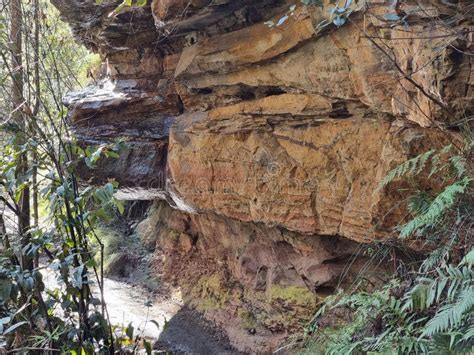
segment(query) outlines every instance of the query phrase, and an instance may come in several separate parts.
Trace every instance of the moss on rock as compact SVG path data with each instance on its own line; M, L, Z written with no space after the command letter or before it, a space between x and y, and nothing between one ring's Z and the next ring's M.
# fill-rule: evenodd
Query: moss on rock
M247 309L243 308L239 308L237 314L238 317L240 322L240 326L244 329L251 329L256 327L257 323L256 319L255 318Z
M315 307L317 303L317 299L315 295L311 291L304 287L296 286L285 286L273 285L270 290L271 296L272 301L278 299L284 301L288 303L297 306L310 307Z
M220 309L224 307L229 299L229 291L226 287L224 281L220 275L216 273L209 275L205 275L201 277L191 291L189 296L191 304L201 311Z

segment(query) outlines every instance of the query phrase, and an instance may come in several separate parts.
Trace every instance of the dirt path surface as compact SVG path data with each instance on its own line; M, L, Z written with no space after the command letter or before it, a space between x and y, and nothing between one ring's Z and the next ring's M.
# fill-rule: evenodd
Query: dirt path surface
M214 327L211 323L205 320L197 313L183 306L180 295L177 291L170 297L154 296L148 291L138 286L132 286L126 283L105 278L104 282L105 298L111 323L120 326L127 326L131 323L135 330L135 334L141 334L145 337L155 340L155 349L163 350L176 354L217 355L240 354L233 349L225 335ZM46 287L52 289L58 287L54 274L46 269L43 273ZM151 320L155 321L159 324L158 328Z

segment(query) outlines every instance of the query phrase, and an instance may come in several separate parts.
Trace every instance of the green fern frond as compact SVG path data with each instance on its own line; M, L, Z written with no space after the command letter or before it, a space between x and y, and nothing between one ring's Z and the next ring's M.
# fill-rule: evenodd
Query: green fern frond
M384 187L396 179L405 176L412 176L418 174L422 171L426 164L428 160L435 152L435 150L430 150L426 152L413 158L408 160L389 172L380 183L380 188Z
M349 355L353 353L357 348L359 348L362 342L360 341L353 342L348 335L349 334L345 334L345 336L339 341L332 343L328 347L325 351L325 355L336 355L345 354Z
M467 287L474 282L474 271L468 267L457 267L452 265L448 265L443 269L437 268L438 276L435 278L421 277L417 279L417 284L404 296L404 304L402 307L403 311L423 310L427 309L440 302L442 298L446 298L448 301L453 302L463 288Z
M410 236L415 232L420 229L427 226L435 226L443 215L444 215L455 202L458 195L465 193L467 188L473 179L465 177L464 178L448 186L439 194L437 196L426 210L425 212L417 216L403 226L400 232L400 238L404 239Z
M437 154L433 156L431 160L431 168L430 172L428 176L430 178L436 173L440 170L440 166L441 162L440 154Z
M446 154L450 152L453 147L453 145L451 144L445 146L441 149L439 154Z
M448 259L450 253L459 240L459 236L455 233L451 234L446 243L441 245L440 247L436 249L432 252L428 256L423 262L420 269L422 272L426 272L430 271L434 269L443 263L443 261Z
M470 328L467 329L460 341L466 341L474 339L474 325L471 325Z
M449 160L454 171L456 176L459 178L465 175L467 171L467 163L465 157L458 155L452 156L454 157L449 158Z
M468 265L474 265L474 248L472 249L471 249L469 253L466 254L461 263L463 265L467 264Z
M404 310L411 310L409 311L418 310L424 310L430 308L434 304L438 302L440 298L448 283L448 277L443 277L439 279L435 279L423 278L418 280L419 283L412 288L405 296L405 302L402 308Z
M409 198L408 205L408 209L411 213L416 215L419 214L424 213L429 207L433 199L429 194L423 191L419 191L418 193L413 196Z
M422 336L430 337L446 331L459 325L466 314L471 311L474 306L474 287L470 287L462 290L457 301L457 302L448 304L442 307L439 311L426 325L422 332Z

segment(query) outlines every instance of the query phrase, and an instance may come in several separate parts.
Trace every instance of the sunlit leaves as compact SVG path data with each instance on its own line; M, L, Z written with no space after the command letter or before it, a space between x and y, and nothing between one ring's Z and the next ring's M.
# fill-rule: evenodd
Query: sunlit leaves
M111 17L119 14L124 11L128 9L131 9L136 7L138 8L146 6L147 2L147 0L124 0L107 16ZM103 4L103 0L96 0L96 4L98 5L102 5Z
M473 249L463 258L462 263L462 265L466 264L472 266L474 266L474 249Z
M98 161L101 155L103 150L105 149L105 145L100 146L94 150L93 151L91 147L86 148L86 155L87 155L84 160L86 164L89 168L91 168L95 167L96 162Z
M122 140L118 140L113 143L104 143L98 146L89 146L84 150L80 150L85 156L84 161L86 165L90 168L94 168L99 159L103 156L110 158L119 158L120 154L126 147L126 143Z

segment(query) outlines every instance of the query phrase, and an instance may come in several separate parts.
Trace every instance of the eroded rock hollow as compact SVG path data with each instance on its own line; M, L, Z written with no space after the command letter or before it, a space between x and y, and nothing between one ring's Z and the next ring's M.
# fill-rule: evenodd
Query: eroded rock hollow
M115 178L120 184L120 198L158 200L139 229L149 245L164 252L163 276L181 286L186 299L223 327L239 350L254 352L268 351L289 333L311 317L319 298L350 282L357 273L370 270L374 279L381 280L390 267L370 267L362 251L366 243L395 238L394 227L405 218L404 196L396 186L380 188L380 182L393 167L425 151L457 140L456 122L472 114L474 82L474 57L464 54L473 50L473 22L460 15L468 1L310 1L305 6L301 1L265 0L155 0L114 15L117 2L53 0L79 40L102 57L103 63L94 83L80 92L71 93L64 99L70 110L70 122L78 138L86 144L125 138L129 148L119 159L104 160L95 170L81 173L93 183ZM339 5L342 20L336 20L332 7Z

